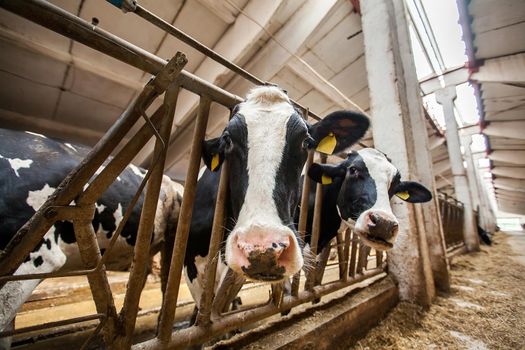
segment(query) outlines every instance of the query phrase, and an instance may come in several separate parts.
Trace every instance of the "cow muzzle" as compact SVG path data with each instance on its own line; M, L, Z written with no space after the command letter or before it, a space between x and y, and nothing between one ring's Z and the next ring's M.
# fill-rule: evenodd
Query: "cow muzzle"
M365 244L377 250L387 250L392 249L399 229L399 224L396 218L391 214L381 210L369 210L361 214L361 215L356 222L355 230Z
M294 274L302 268L303 262L302 256L296 239L292 231L288 228L269 228L262 226L253 226L246 230L234 230L228 239L226 250L226 261L233 270L247 278L252 280L274 282L282 280Z

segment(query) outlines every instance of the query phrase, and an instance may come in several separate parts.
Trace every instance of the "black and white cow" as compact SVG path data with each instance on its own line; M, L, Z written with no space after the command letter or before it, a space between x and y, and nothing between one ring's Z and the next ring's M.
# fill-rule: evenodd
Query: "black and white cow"
M313 163L308 172L309 177L319 183L323 184L323 203L321 219L321 228L318 246L318 252L322 251L336 235L342 222L353 228L364 244L378 250L388 250L392 248L398 232L399 222L393 213L390 201L394 195L403 200L412 203L421 203L430 201L432 197L431 192L421 184L411 181L401 181L401 176L398 170L382 152L372 148L367 148L349 153L346 159L338 164L334 165ZM310 191L308 224L305 239L305 244L310 244L310 238L315 197L315 189L316 183L312 181Z
M31 217L69 172L79 164L89 151L88 147L62 142L34 133L0 129L0 249L4 249L8 242L21 226ZM23 264L16 270L15 274L42 273L83 268L71 222L57 222L46 234L41 242L29 255ZM97 202L93 225L103 255L116 228L122 220L124 212L145 175L145 171L131 164L119 176ZM158 251L166 233L175 229L184 188L164 175L156 214L151 249L152 254ZM110 270L127 270L131 264L143 199L142 195L114 246L105 266ZM0 330L4 329L13 319L18 309L29 297L41 280L9 281L0 291ZM102 166L97 173L103 170Z
M317 148L321 145L333 152L339 152L350 146L363 136L369 125L369 120L364 115L348 111L335 112L313 125L308 125L294 108L286 94L280 88L273 86L261 86L253 89L247 96L245 101L237 106L232 113L232 117L220 137L204 142L203 158L207 166L203 171L199 180L185 261L185 276L192 295L198 306L202 291L202 278L207 257L214 209L220 174L219 168L224 159L228 159L229 167L226 233L225 243L219 257L216 285L220 283L228 267L244 278L258 281L277 282L293 275L303 267L302 248L293 222L294 214L299 201L301 172L307 157L308 150Z

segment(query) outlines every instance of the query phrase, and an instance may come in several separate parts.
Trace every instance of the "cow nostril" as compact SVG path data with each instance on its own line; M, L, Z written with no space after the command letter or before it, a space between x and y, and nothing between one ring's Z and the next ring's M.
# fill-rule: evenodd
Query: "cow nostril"
M278 246L278 244L274 242L273 244L272 242L272 247L275 248L279 247Z
M374 226L375 225L376 225L380 219L378 215L373 213L370 213L369 216L370 220Z

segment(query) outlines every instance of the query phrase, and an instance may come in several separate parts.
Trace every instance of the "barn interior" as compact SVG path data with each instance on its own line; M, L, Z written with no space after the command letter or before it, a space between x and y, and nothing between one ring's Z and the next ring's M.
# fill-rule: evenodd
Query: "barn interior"
M447 5L456 8L457 18L446 18L424 0L376 0L388 15L403 13L402 24L394 25L397 39L386 39L390 33L372 32L376 26L373 9L358 0L224 0L139 0L141 6L264 82L276 84L286 90L291 99L321 118L336 110L349 109L370 115L372 127L353 149L375 147L398 160L396 132L409 133L406 129L399 129L386 117L375 117L380 105L390 106L381 98L380 77L371 77L371 67L388 74L389 58L383 63L375 50L385 40L397 40L400 48L392 60L395 72L404 71L393 84L405 85L398 89L400 112L420 116L404 125L415 133L406 154L419 162L402 165L410 179L426 182L437 196L432 209L409 209L413 216L421 215L429 243L443 247L441 252L430 252L426 268L434 273L433 278L411 265L423 277L406 288L410 291L432 278L437 288L446 284L449 255L479 249L478 228L490 233L495 232L497 223L525 223L525 37L525 2L516 0L494 2L458 0ZM142 91L151 74L35 23L12 12L0 0L0 124L2 128L31 131L68 142L94 146ZM254 84L200 51L133 13L125 13L119 8L101 0L49 0L52 4L106 31L162 59L170 59L180 50L189 59L184 70L242 99ZM95 309L85 276L65 281L60 279L45 280L17 316L17 329L93 313ZM184 89L178 97L167 153L164 173L181 184L186 183L200 96ZM93 320L74 328L56 328L53 333L32 332L15 337L14 349L37 349L47 345L65 349L76 334L95 327ZM153 337L160 306L159 278L150 276L141 300L135 343ZM465 47L464 61L447 61L446 32L436 24L438 20L459 21ZM210 140L221 133L230 116L229 108L212 102L205 137ZM176 323L185 328L194 303L184 285L179 293ZM267 285L251 284L243 289L248 304L257 305L265 301L270 290ZM123 302L128 274L108 273L118 310ZM148 169L153 159L154 141L150 140L133 159L133 164ZM364 263L365 270L381 267L380 253L374 252ZM324 284L336 280L338 263L326 269ZM424 304L418 293L410 292L399 297ZM462 104L466 94L475 105L473 109L464 111ZM404 247L421 251L416 239L408 239ZM164 102L162 96L148 108L149 115ZM123 138L126 143L139 128L138 124ZM436 292L426 290L422 298L430 300ZM343 155L329 156L328 163L339 161ZM380 278L374 278L359 286L371 285ZM385 85L390 86L391 80L387 75Z

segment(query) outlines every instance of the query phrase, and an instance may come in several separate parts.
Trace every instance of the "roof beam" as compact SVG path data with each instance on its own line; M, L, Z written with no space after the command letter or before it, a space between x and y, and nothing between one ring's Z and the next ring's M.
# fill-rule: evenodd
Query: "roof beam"
M498 161L515 164L524 165L525 165L525 151L523 150L505 151L501 150L497 150L495 151L494 151L489 154L489 158L494 161Z
M435 74L429 77L425 78L420 81L420 87L423 92L424 96L431 94L440 89L450 86L455 86L459 85L468 81L469 77L469 73L467 68L463 66L444 71L442 75Z
M525 120L520 121L515 121L495 122L491 122L482 130L483 134L490 136L495 136L525 140L525 133L522 131L525 130Z
M507 190L523 192L525 192L525 180L523 179L518 179L501 177L497 177L493 182L495 187Z
M483 64L479 67L479 71L472 74L471 79L480 82L495 82L514 83L525 82L525 53L518 54L484 60Z
M521 167L496 167L492 169L492 174L496 175L497 176L508 177L518 179L525 179L525 168Z

